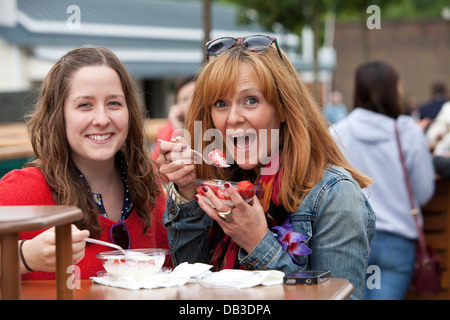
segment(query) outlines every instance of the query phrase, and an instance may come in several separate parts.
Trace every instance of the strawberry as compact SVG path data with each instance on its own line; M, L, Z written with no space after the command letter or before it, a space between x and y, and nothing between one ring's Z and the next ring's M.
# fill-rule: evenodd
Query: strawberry
M245 180L237 183L238 191L242 198L244 199L248 199L252 198L255 194L254 186L253 185L250 181L245 181Z
M217 191L218 190L220 190L218 186L216 186L216 183L212 181L209 180L205 182L204 185L205 186L212 190L215 194Z
M230 196L224 191L220 189L219 188L215 194L218 199L225 200L231 200Z
M205 196L205 194L202 188L202 186L201 186L197 188L197 193L201 196Z

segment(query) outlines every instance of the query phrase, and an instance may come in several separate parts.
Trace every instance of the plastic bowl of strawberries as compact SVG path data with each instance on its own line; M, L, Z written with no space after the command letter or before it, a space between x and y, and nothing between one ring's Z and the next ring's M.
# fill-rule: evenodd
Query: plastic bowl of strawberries
M213 207L214 207L210 201L206 196L202 188L205 186L212 190L217 198L221 199L223 203L232 208L233 204L231 199L225 190L224 186L227 182L237 189L238 192L245 201L249 203L255 194L259 195L260 189L258 186L255 186L249 181L244 180L239 182L234 182L221 180L209 179L210 180L202 179L193 179L197 185L197 194L206 202Z

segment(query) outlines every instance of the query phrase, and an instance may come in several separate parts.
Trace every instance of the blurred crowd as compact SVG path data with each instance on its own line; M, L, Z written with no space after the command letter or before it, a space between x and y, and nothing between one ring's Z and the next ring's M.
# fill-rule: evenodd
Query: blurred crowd
M420 208L430 201L434 194L436 176L450 178L450 102L444 82L432 83L429 101L417 106L410 97L405 98L400 75L394 66L382 61L373 61L359 66L355 75L353 109L347 114L339 92L332 92L330 103L324 106L324 113L328 118L330 131L349 162L360 171L373 178L374 184L364 190L377 216L376 231L371 247L368 265L377 265L383 273L379 290L364 290L364 299L374 300L383 299L403 299L407 292L414 273L415 247L418 231L413 222L411 209ZM407 183L411 186L412 191L408 192Z

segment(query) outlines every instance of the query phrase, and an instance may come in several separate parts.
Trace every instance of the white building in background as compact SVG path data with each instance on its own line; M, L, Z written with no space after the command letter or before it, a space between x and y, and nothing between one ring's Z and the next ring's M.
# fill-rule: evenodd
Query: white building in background
M201 43L203 38L202 19L202 1L143 0L0 0L0 102L2 94L17 92L28 92L34 89L43 79L53 64L65 53L72 48L89 45L104 46L114 51L124 63L130 72L139 82L146 95L146 104L151 108L150 115L154 117L164 117L173 85L175 79L195 73L205 57ZM300 38L293 34L275 34L265 31L257 24L241 25L236 22L236 7L221 3L212 3L212 25L211 38L226 36L242 36L254 34L268 34L276 36L280 46L287 52L298 72L306 72L312 69L311 62L299 53ZM331 72L334 68L334 61L328 62L320 61L322 71ZM1 109L6 107L0 103L0 115L4 117Z

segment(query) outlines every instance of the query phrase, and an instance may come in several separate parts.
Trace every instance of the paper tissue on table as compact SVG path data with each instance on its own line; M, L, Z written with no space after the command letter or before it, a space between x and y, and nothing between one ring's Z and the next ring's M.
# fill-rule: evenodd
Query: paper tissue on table
M212 266L207 264L199 263L190 264L185 262L179 265L170 272L162 272L140 279L121 276L119 277L110 275L105 272L96 277L90 277L94 282L105 285L135 290L140 289L151 289L165 287L181 286L187 283L197 283L206 287L217 287L221 288L228 287L245 288L260 285L268 285L283 284L284 273L276 270L253 271L239 270L224 270L217 272L210 272Z

